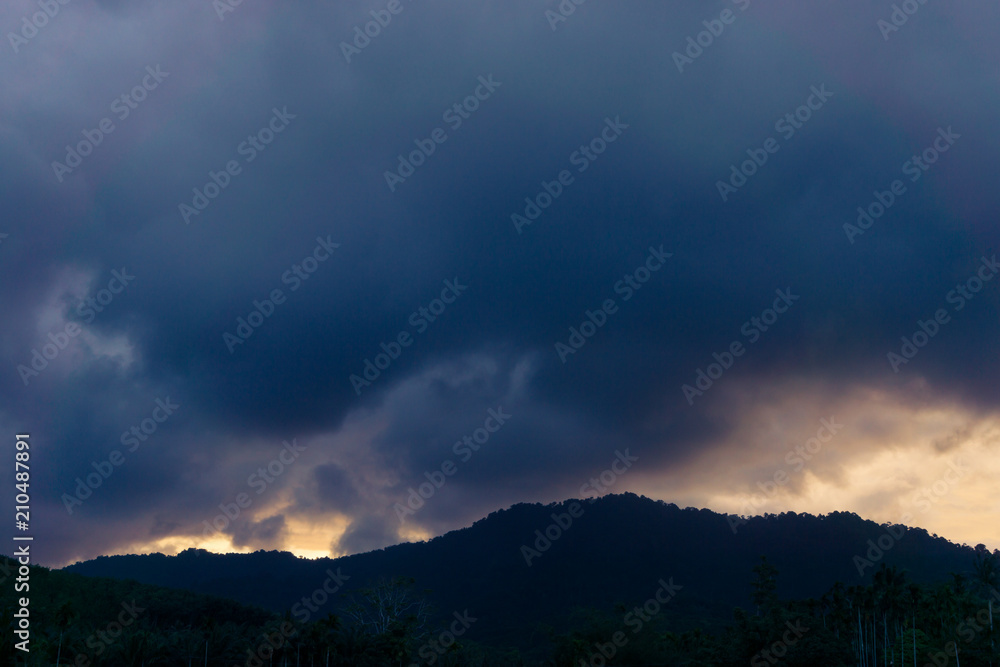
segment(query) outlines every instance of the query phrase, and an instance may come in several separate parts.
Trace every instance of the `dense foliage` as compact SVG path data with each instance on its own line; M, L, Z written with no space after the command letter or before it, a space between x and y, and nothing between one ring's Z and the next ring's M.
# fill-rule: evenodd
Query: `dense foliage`
M518 505L436 539L335 559L299 559L288 553L217 554L191 549L176 555L106 556L57 571L37 569L32 577L32 664L74 664L79 655L98 665L205 665L245 665L401 665L748 665L912 665L924 665L990 665L990 620L996 589L996 555L900 526L880 525L849 513L814 516L791 513L739 518L624 494L586 503L570 525L546 546L537 538L569 504ZM13 664L11 579L0 584L4 634L0 642L0 663ZM129 622L111 642L100 637L122 613ZM132 621L123 604L144 608ZM524 544L539 552L526 563Z
M328 614L305 622L219 598L118 580L94 579L38 567L31 567L31 653L27 656L14 649L14 595L9 585L0 600L4 631L0 644L0 654L5 664L32 665L110 665L206 665L234 665L340 665L365 666L427 664L447 666L540 665L567 667L613 665L803 666L964 665L971 667L998 664L997 633L992 624L992 603L1000 601L1000 554L978 546L968 574L953 573L949 582L932 587L917 585L895 566L879 565L871 585L845 586L839 582L817 599L781 600L777 594L780 572L763 556L748 584L754 609L735 608L732 623L720 632L678 631L677 615L666 612L683 587L666 580L646 601L634 600L610 610L576 609L569 617L570 630L559 634L550 627L536 627L532 655L468 641L462 636L475 617L438 624L431 621L427 600L410 579L394 578L346 595L343 615Z
M737 607L734 612L734 623L716 636L697 630L679 633L654 619L638 633L626 633L627 642L618 651L609 639L623 627L621 616L594 615L580 628L559 637L551 664L555 667L577 667L583 665L701 665L714 667L779 665L810 667L901 665L982 667L1000 664L1000 630L991 622L994 609L1000 600L1000 551L988 552L982 544L977 547L971 576L954 572L951 582L928 588L908 581L905 573L892 566L879 565L871 585L845 586L839 582L819 598L780 601L775 593L778 571L764 558L756 568L752 584L755 609L749 612Z
M409 664L410 658L423 662L421 655L435 655L435 664L489 667L521 663L516 653L448 640L448 628L429 625L423 599L413 591L412 580L393 579L356 592L347 599L348 615L327 614L304 623L294 620L289 613L278 614L220 598L122 580L94 578L30 566L30 653L15 649L16 603L11 576L6 578L0 598L0 664L34 666L147 666L220 665L325 665L369 667ZM18 568L15 562L0 556L0 568Z

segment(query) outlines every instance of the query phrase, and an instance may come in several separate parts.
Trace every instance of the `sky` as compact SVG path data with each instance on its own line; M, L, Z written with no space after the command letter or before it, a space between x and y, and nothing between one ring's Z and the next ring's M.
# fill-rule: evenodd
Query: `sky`
M519 502L547 502L625 492L732 514L851 511L871 520L920 526L954 541L1000 548L1000 444L998 227L1000 7L986 3L727 1L415 0L273 3L251 1L12 0L0 6L0 307L0 433L7 459L0 476L13 506L16 441L29 434L30 525L35 561L55 567L104 554L279 549L310 557L345 555L440 535Z

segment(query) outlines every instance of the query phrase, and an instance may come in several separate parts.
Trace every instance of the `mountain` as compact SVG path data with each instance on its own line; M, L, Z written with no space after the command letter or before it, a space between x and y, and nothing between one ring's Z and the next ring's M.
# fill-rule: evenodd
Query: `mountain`
M751 580L762 555L777 568L777 594L780 599L818 598L838 580L848 586L871 583L873 572L882 564L899 566L914 583L932 585L951 580L950 572L970 573L975 555L971 546L957 545L918 528L882 526L849 513L836 512L825 516L789 513L741 519L703 509L685 508L626 493L588 501L571 500L552 505L520 504L492 514L470 526L421 543L408 543L342 558L309 560L278 551L222 555L191 549L171 557L158 554L101 557L64 568L81 575L133 579L140 582L207 593L278 611L287 611L335 574L344 578L343 595L392 576L411 577L443 619L466 610L478 619L467 636L495 645L526 646L540 626L566 631L575 608L612 611L618 603L630 608L651 598L663 582L681 587L664 609L664 616L679 632L698 628L716 632L733 620L733 607L753 609ZM346 600L338 594L321 606L319 613L341 612Z

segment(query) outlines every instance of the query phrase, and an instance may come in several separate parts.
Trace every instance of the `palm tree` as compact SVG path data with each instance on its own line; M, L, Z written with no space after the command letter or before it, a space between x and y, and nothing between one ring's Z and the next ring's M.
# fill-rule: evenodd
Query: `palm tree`
M60 604L56 611L55 618L57 626L61 628L71 627L78 615L69 600L67 600ZM63 633L60 629L59 642L57 652L56 666L60 665Z
M853 593L852 597L857 609L857 629L859 649L859 656L861 664L866 667L874 667L877 663L877 654L874 642L874 625L875 621L874 606L874 596L872 588L861 586L852 587Z
M863 667L869 667L875 664L872 653L871 636L868 623L869 615L869 608L871 604L872 596L869 588L862 586L852 586L849 590L849 604L855 608L857 624L855 628L855 632L857 639L856 644L859 663Z
M341 626L339 618L334 613L329 613L324 617L310 624L305 640L310 649L311 653L315 653L321 655L325 654L325 663L328 667L330 654L330 645L334 640L335 632L339 630Z
M183 631L175 629L167 636L168 650L169 654L175 659L186 659L187 667L193 667L193 660L200 650L202 636L191 628L187 627Z
M910 595L910 600L912 607L913 629L913 649L914 667L916 667L917 662L916 639L916 614L921 602L921 588L915 583L911 583L908 588Z
M835 637L839 639L841 627L850 622L850 610L844 586L840 581L837 581L828 593L828 599L830 607L831 622L834 628Z
M953 640L956 650L956 667L960 667L958 644L954 633L961 609L961 594L964 590L964 578L952 572L953 580L952 586L944 585L935 593L935 605L939 610L939 617L941 621L942 635Z
M902 613L905 584L905 572L900 572L896 566L887 567L883 564L880 570L882 577L883 623L885 640L888 645L888 637L886 627L887 619L892 620L894 628L894 634L897 638L902 634L899 620ZM894 663L894 650L895 642L892 642L891 655Z
M761 605L769 608L777 602L776 589L776 579L778 572L776 568L768 562L766 556L760 556L761 562L753 568L754 576L752 583L753 590L752 599L757 607L757 615L760 616Z
M991 667L994 654L992 607L993 595L1000 584L1000 568L998 564L1000 558L996 552L990 553L982 543L975 546L975 561L974 565L975 575L974 580L980 591L987 598L990 624L990 644L989 663Z

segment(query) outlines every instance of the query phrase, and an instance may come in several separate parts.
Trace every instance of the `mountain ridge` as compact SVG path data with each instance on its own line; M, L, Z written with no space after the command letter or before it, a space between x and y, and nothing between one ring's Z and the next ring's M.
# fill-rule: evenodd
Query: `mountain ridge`
M683 587L668 607L679 628L714 631L731 622L733 607L751 608L752 571L762 555L778 569L777 593L780 598L817 598L838 581L850 585L871 583L873 571L882 563L901 567L916 583L935 584L949 580L950 573L970 570L974 549L927 533L925 529L877 523L843 511L817 516L790 512L745 518L676 505L625 492L592 500L569 500L546 505L521 503L491 513L471 525L422 542L401 544L338 558L301 559L287 552L263 550L247 554L218 554L190 548L173 557L160 554L105 556L63 568L84 575L134 579L141 582L208 593L277 611L287 611L332 573L346 574L345 594L392 576L411 577L443 617L466 609L485 618L507 619L501 628L481 621L469 634L483 640L513 644L539 627L561 628L574 608L609 609L647 599L664 580ZM321 612L342 610L343 602L338 596L324 604Z

